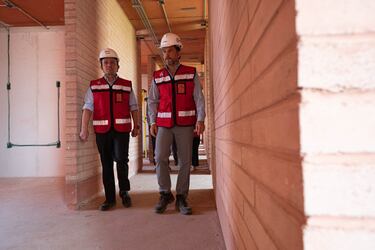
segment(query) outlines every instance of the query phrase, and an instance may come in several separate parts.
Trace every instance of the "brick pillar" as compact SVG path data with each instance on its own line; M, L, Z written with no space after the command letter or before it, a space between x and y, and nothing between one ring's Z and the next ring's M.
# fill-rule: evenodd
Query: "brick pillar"
M295 27L295 2L291 0L274 0L234 1L216 0L209 3L211 61L210 65L212 88L208 94L212 94L213 109L209 114L213 121L212 131L214 146L214 161L213 170L215 181L215 196L220 220L227 249L282 249L295 250L303 248L303 234L302 229L305 222L304 211L302 172L299 142L299 108L300 98L297 83L297 37Z
M141 83L137 78L137 60L135 31L116 0L99 1L85 0L65 0L66 48L66 108L65 133L66 143L65 148L66 186L65 196L67 205L78 209L80 204L97 196L102 189L101 172L101 165L95 141L95 135L90 124L90 134L88 142L84 143L79 140L82 108L84 97L89 85L90 80L97 79L103 75L98 59L99 50L110 46L118 53L120 60L119 76L132 81L134 90L139 102L141 101L139 97ZM141 147L140 138L131 138L129 149L129 176L135 175L141 163Z
M65 130L66 142L65 148L66 184L65 196L67 205L78 209L80 202L90 199L97 194L101 188L100 183L100 165L99 158L96 151L96 147L92 127L90 127L90 137L88 142L84 144L79 140L79 135L81 120L81 112L84 94L87 90L89 78L94 79L97 75L97 61L93 61L87 65L82 65L83 60L82 53L88 53L82 47L84 42L79 41L82 37L88 44L91 37L84 37L78 32L82 27L81 20L87 17L81 8L85 3L73 0L65 0L65 7L66 39L66 112ZM93 4L86 10L95 13L97 4ZM95 23L90 23L89 27L84 28L96 29ZM88 77L82 66L89 68L87 73L92 75Z
M342 250L357 249L366 250L375 249L375 143L375 32L375 2L371 0L356 1L352 0L344 1L335 0L327 1L322 0L312 1L296 0L297 15L296 24L299 37L298 54L298 82L302 97L300 108L301 146L301 153L303 157L304 194L307 222L304 231L304 249L338 249Z
M342 250L355 249L375 249L374 217L375 213L375 166L374 162L375 150L375 35L375 2L371 0L356 1L322 0L276 0L232 1L219 0L210 2L211 63L214 112L215 163L214 168L216 202L227 249L338 249Z

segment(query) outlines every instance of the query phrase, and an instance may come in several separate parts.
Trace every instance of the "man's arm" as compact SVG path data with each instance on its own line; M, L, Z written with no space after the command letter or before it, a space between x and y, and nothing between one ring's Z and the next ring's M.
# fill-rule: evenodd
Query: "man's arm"
M196 131L198 135L203 133L205 129L204 118L205 120L205 100L203 94L201 85L198 77L197 74L195 74L194 79L194 94L193 92L194 100L196 105L197 115L197 121L195 131Z
M140 128L138 120L138 110L133 110L135 111L131 111L132 121L133 119L133 124L134 126L132 131L131 132L131 136L134 137L138 136L139 134Z
M138 112L138 104L134 93L133 90L130 92L129 101L129 107L133 122L134 127L133 128L131 132L131 136L134 137L136 137L139 133L139 129Z
M87 141L89 134L88 129L88 125L92 115L92 111L88 109L83 109L81 124L80 139L83 141Z
M85 95L84 102L83 111L82 115L81 124L80 139L83 141L87 141L89 134L88 129L88 125L91 118L94 106L93 101L93 96L92 92L90 88L89 87Z
M152 80L151 85L149 92L148 101L148 112L150 123L150 134L154 137L156 137L157 132L156 119L157 112L157 108L159 104L159 91L154 81L155 80Z

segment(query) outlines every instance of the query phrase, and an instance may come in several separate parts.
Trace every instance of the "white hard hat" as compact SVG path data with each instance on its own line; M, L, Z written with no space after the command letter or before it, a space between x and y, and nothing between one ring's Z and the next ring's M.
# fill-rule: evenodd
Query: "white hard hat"
M180 48L181 50L183 47L181 40L179 36L173 33L167 33L165 34L164 34L161 40L160 47L161 48L169 47L172 46L176 46Z
M99 55L99 60L100 60L104 58L116 58L119 62L119 58L117 54L113 49L109 48L106 48L102 50L101 51Z

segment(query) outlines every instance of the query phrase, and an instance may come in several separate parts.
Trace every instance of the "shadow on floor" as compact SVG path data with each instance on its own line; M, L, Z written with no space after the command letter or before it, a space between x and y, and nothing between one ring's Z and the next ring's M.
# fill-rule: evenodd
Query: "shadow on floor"
M213 189L196 189L190 191L189 196L187 200L189 204L193 209L193 215L202 214L209 211L216 211L214 200ZM156 192L145 192L135 191L130 193L132 200L132 208L127 208L123 207L121 202L122 202L120 197L117 197L116 205L115 209L148 209L152 212L155 205L159 199L159 194ZM88 204L83 205L80 209L81 211L90 210L97 210L100 205L105 199L104 195L96 198ZM169 205L165 213L179 213L176 211L174 211L174 203Z

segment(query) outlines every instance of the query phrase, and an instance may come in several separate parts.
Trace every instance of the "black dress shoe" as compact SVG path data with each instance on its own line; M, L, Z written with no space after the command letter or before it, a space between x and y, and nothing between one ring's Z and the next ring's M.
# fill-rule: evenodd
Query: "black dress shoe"
M112 208L116 206L116 202L111 202L105 201L100 205L99 210L104 211L110 210Z
M123 206L127 208L130 207L131 207L132 203L131 199L128 193L129 192L125 192L121 194L122 202Z

